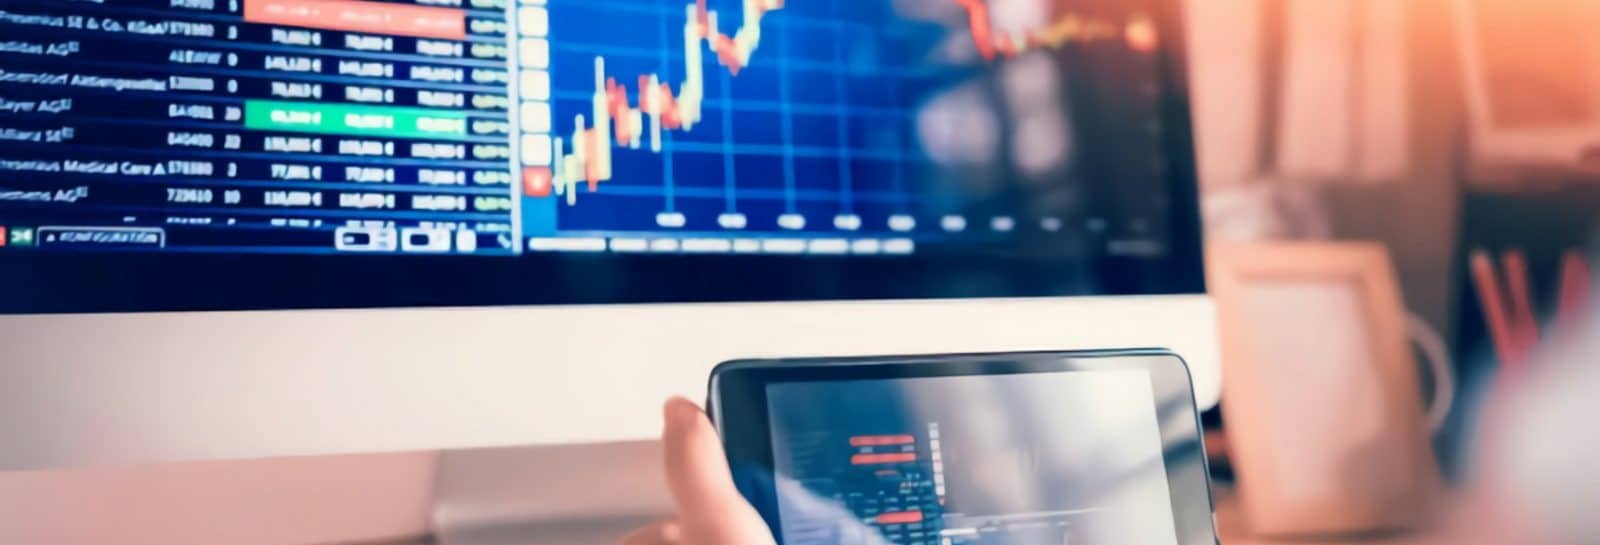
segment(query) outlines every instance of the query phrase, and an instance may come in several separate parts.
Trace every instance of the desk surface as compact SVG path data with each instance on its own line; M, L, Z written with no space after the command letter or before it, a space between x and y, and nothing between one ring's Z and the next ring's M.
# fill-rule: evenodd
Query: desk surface
M1492 521L1501 518L1492 513L1485 515L1480 508L1470 507L1464 502L1458 502L1462 507L1449 510L1440 526L1451 530L1431 530L1388 536L1363 538L1295 539L1276 539L1251 536L1236 499L1231 496L1223 496L1218 499L1217 510L1218 531L1223 545L1505 545L1513 543L1519 545L1536 545L1535 541L1518 538L1501 526L1495 526ZM611 543L608 538L600 541L588 540L569 541L542 539L534 539L531 543L560 543L564 545L600 543ZM417 540L377 543L368 545L430 545L437 542L427 537ZM596 533L609 535L607 531Z
M1478 502L1469 502L1457 497L1448 498L1444 503L1452 506L1443 510L1434 529L1392 535L1360 538L1292 539L1276 539L1251 536L1236 498L1231 496L1223 496L1218 499L1216 510L1219 537L1223 545L1502 545L1513 543L1520 545L1535 545L1540 542L1514 530L1503 514L1489 505Z

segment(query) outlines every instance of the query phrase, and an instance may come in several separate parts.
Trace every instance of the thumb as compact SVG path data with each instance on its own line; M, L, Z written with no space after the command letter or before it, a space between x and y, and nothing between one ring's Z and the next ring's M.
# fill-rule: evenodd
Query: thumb
M717 436L706 415L694 403L682 398L673 398L667 402L665 409L665 426L663 436L667 477L670 490L681 514L690 514L707 510L723 509L745 503L733 482L723 449Z
M772 542L771 534L758 514L740 494L735 485L720 442L709 420L700 408L686 399L676 398L668 401L664 409L665 423L663 437L668 485L676 505L685 543L692 545L742 545Z

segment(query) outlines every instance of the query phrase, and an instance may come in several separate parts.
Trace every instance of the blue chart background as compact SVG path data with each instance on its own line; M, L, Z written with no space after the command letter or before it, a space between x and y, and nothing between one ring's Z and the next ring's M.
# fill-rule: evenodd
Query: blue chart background
M930 93L973 78L978 67L937 66L925 63L935 45L950 34L943 25L899 18L888 0L790 0L784 8L764 16L762 41L744 70L732 77L707 48L704 52L706 81L703 120L690 131L664 131L663 150L614 148L614 177L593 193L581 186L576 207L555 198L526 200L524 206L528 235L668 234L654 222L659 211L684 213L687 225L670 232L730 236L753 232L769 235L782 232L776 221L785 212L805 215L807 228L796 236L842 235L832 224L837 213L861 215L862 227L854 236L882 236L892 233L886 222L891 214L914 214L920 232L931 233L940 210L959 210L959 203L940 203L957 195L955 188L933 189L940 182L912 139L912 114ZM656 73L677 92L683 77L683 30L690 0L552 0L549 5L555 135L569 140L577 114L591 118L595 56L605 57L607 74L630 89L630 103L637 105L638 75ZM742 22L740 0L711 0L708 7L718 12L720 32L732 35ZM745 213L749 225L740 232L718 227L717 215L728 212ZM790 136L785 139L785 112Z

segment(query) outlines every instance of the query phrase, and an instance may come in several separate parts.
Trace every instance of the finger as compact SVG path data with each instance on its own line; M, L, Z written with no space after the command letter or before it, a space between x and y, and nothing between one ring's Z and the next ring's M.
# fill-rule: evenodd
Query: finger
M734 484L722 446L708 418L694 403L676 397L667 403L664 409L666 423L663 435L668 484L677 506L682 539L688 545L772 545L774 541L772 534L759 514L743 498Z
M663 436L668 484L680 515L698 515L714 516L745 504L734 484L720 441L706 415L694 403L682 398L673 398L665 405L665 427Z
M681 545L681 528L675 520L667 519L633 531L626 535L619 541L619 545Z

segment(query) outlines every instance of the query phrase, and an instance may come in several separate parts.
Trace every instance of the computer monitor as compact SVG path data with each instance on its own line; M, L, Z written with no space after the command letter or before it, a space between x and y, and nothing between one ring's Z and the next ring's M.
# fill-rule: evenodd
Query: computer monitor
M14 0L0 10L0 343L0 469L636 439L658 433L658 402L672 394L703 396L707 370L726 358L1151 346L1169 347L1188 358L1204 406L1215 404L1220 383L1212 309L1204 293L1196 186L1177 1L1154 0Z

